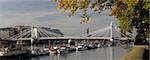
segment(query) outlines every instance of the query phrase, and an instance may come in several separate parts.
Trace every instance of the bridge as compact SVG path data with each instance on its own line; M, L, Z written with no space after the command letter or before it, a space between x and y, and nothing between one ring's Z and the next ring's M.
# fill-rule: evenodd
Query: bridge
M107 39L111 41L116 40L114 39L121 40L126 40L130 39L130 40L132 39L133 40L135 35L131 33L127 32L126 34L122 34L116 26L111 22L110 25L104 28L96 30L97 31L90 32L86 34L82 34L78 36L63 36L60 34L55 33L47 30L45 29L43 29L39 27L31 26L31 28L29 28L9 38L6 39L9 40L14 40L12 41L21 40L32 40L36 39L41 40L45 40L60 39L69 39L67 40L72 39L76 39L80 40L85 39L93 39L98 40L103 39Z

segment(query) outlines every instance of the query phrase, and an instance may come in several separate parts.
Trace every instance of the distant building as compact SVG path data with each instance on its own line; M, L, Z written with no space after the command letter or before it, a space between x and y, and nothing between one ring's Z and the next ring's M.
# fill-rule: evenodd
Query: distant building
M8 46L8 41L3 41L0 37L0 49L2 48L6 48L4 47Z
M30 27L28 26L22 26L18 25L20 26L14 26L14 27L16 30L16 32L19 32L24 30Z
M14 48L16 44L16 41L5 40L0 38L0 50L2 50L7 47L11 47Z
M3 38L7 38L13 36L15 33L15 28L10 27L8 28L0 28L0 37Z
M0 28L0 38L4 38L2 39L7 38L8 38L21 32L22 31L27 30L25 29L30 29L32 27L30 26L14 26L14 27ZM48 31L50 31L54 33L59 34L63 36L65 35L58 29L52 29L48 27L38 27L44 29Z
M26 29L27 29L28 26L16 26L12 27L0 28L0 38L2 38L2 39L10 37L17 34L22 31Z

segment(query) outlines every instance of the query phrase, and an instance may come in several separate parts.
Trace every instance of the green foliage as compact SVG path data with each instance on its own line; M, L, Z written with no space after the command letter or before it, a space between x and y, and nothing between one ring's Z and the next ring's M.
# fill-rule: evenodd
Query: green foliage
M150 4L148 1L144 0L143 1L141 0L114 0L113 6L112 7L112 11L111 15L113 15L117 17L120 23L121 32L125 33L126 32L132 30L133 27L137 27L139 22L139 20L141 20L140 16L141 16L142 13L142 20L144 20L146 25L144 26L148 26L149 22L149 10L150 8L148 4ZM141 4L142 9L140 9L139 4L139 2L142 2L142 6Z

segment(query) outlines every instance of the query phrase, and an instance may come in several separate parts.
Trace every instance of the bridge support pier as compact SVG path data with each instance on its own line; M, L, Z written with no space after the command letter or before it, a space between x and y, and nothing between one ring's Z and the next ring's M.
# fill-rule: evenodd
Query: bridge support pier
M49 46L51 49L51 40L47 40L49 41Z

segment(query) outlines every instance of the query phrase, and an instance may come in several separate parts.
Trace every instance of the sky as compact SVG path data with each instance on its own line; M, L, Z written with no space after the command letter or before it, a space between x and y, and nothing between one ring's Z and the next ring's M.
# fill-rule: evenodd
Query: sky
M77 36L86 33L86 30L88 27L90 32L100 29L110 25L110 21L116 21L116 18L113 16L109 16L107 15L111 12L109 10L105 10L101 13L99 14L95 12L91 11L93 10L88 10L88 14L91 16L90 21L89 21L85 24L80 24L80 17L82 13L79 11L73 16L69 16L63 11L56 8L56 4L51 2L50 0L0 0L0 28L7 27L15 26L20 25L26 25L26 26L34 24L35 25L39 26L43 26L59 29L66 35L69 36Z

